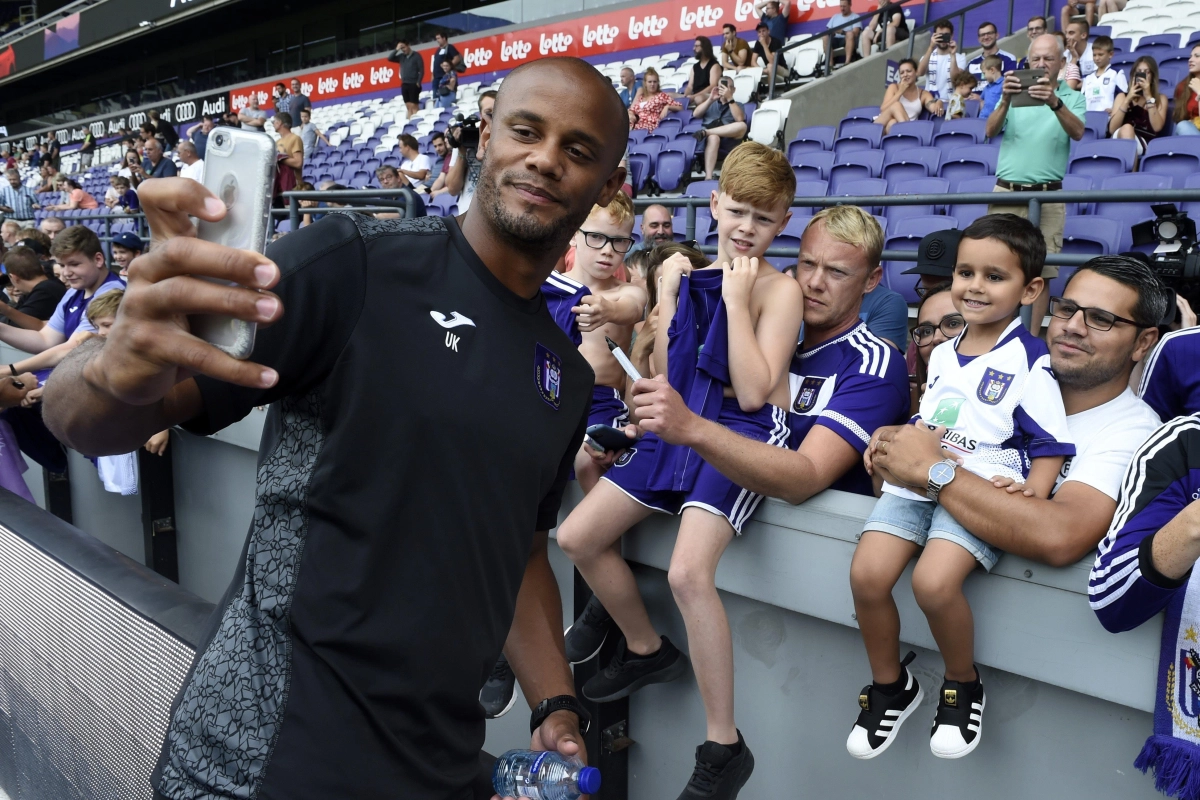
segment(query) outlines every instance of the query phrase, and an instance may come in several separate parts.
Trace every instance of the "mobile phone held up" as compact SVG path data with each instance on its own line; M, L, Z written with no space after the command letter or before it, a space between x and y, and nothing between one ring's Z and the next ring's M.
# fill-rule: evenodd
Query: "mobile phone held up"
M217 222L198 221L199 239L235 248L264 253L270 229L270 212L276 165L276 153L273 140L262 133L217 126L208 136L203 185L224 203L227 214ZM248 359L254 347L256 324L221 315L192 315L188 320L193 334L238 359ZM223 281L213 281L233 285Z

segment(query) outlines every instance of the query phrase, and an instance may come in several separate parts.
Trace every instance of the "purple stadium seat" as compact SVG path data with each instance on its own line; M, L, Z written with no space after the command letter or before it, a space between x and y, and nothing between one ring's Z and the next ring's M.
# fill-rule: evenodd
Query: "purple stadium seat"
M630 157L635 153L644 154L647 158L646 166L647 168L647 173L645 177L653 177L653 167L657 160L658 155L662 148L662 144L658 142L642 142L644 143L630 147L629 150Z
M286 234L292 231L290 218L283 218L275 221L275 231L277 234L282 233Z
M1149 55L1157 57L1161 53L1178 50L1180 46L1180 35L1176 33L1164 33L1144 36L1139 39L1137 50L1137 56Z
M684 193L684 196L691 197L710 197L712 191L719 189L719 181L714 180L706 181L703 180L690 183Z
M1182 188L1185 180L1190 175L1200 171L1200 137L1179 136L1158 137L1147 144L1146 151L1141 160L1140 172L1165 175L1171 178L1175 188Z
M783 234L801 238L809 223L811 214L804 214L794 213L804 210L800 206L793 208L793 215L785 225ZM808 211L811 212L812 208L808 206Z
M942 158L942 151L934 147L909 147L894 151L886 156L881 176L887 180L892 191L896 191L904 182L937 175Z
M796 174L798 180L807 179L828 179L836 158L834 152L818 151L801 153L793 162L793 170Z
M684 135L680 138L676 138L661 149L678 151L684 154L687 158L688 165L690 166L699 146L699 142L693 137Z
M654 133L657 135L663 135L671 139L682 130L683 122L679 117L675 116L661 120Z
M663 191L676 191L686 175L690 173L691 159L690 155L679 150L673 149L663 149L657 156L654 172L656 182Z
M887 183L882 179L877 178L873 179L864 179L849 181L838 187L836 191L831 190L828 196L860 197L883 196L887 194ZM877 207L871 206L862 206L872 214L879 213Z
M649 176L650 170L650 154L643 152L639 152L631 149L628 155L628 162L630 173L630 179L635 191L639 192L644 188L646 180Z
M885 239L885 250L916 251L922 238L933 231L946 230L958 227L953 217L927 216L907 218L901 221L896 227L894 232ZM903 271L914 266L914 262L889 260L884 262L884 282L889 288L902 294L908 303L916 303L919 299L914 291L919 277L911 275L901 275Z
M1188 38L1184 45L1184 49L1191 49L1196 43L1200 42L1200 31L1194 31Z
M832 150L836 129L832 126L812 126L800 129L788 147L789 162L795 164L795 156L802 152L817 151L828 151Z
M628 137L630 141L637 143L641 143L645 138L648 133L645 129L634 129L629 131Z
M1094 181L1087 175L1065 175L1063 181L1063 190L1068 191L1092 191L1094 187ZM1092 203L1066 203L1066 216L1075 216L1093 213Z
M957 220L959 228L965 228L977 218L986 214L989 207L985 204L954 204L947 210ZM958 185L956 194L970 194L989 193L993 192L995 185L995 176L982 176L962 180Z
M999 147L995 145L970 145L957 148L945 156L938 175L951 181L951 191L957 191L958 184L965 179L995 174Z
M837 153L849 152L853 150L866 149L878 149L882 138L882 126L872 123L856 122L849 124L843 124L837 139L835 140L833 150Z
M874 118L879 114L879 106L865 106L851 109L843 118L840 122L838 128L838 135L840 136L847 125L862 122L873 123Z
M924 147L932 144L934 133L934 122L930 120L918 120L895 124L890 134L884 137L881 142L881 148L886 155L896 150L915 146Z
M641 144L646 145L658 143L659 146L665 145L673 139L673 134L670 136L656 132L648 133Z
M968 144L980 144L986 141L986 120L962 118L958 119L945 120L933 137L933 144L944 152L948 152L955 147Z
M829 182L822 180L797 180L795 196L800 197L825 197L829 189ZM798 206L792 208L793 219L810 217L816 210L811 206Z
M1109 116L1107 111L1090 111L1085 113L1085 128L1083 141L1091 141L1099 139L1103 139L1107 137L1107 128L1109 121Z
M1132 140L1120 140L1107 139L1094 141L1077 143L1067 171L1072 174L1080 174L1089 175L1095 180L1125 173L1132 170L1136 154L1136 143Z
M883 152L878 150L857 150L838 154L834 165L829 174L830 183L835 193L838 187L849 181L880 177L884 156Z
M350 188L368 188L373 177L370 173L361 170L354 173L353 177L350 180Z
M1155 218L1149 202L1110 202L1098 201L1095 205L1095 215L1120 220L1121 242L1121 251L1125 250L1132 246L1132 237L1129 229L1132 224ZM1140 173L1132 173L1105 178L1101 185L1100 197L1104 196L1103 192L1112 191L1145 190L1166 189L1171 187L1170 176ZM1091 222L1095 224L1094 217Z
M1062 253L1067 254L1092 255L1113 254L1119 252L1121 238L1120 233L1122 221L1100 217L1068 217L1064 225Z
M929 194L949 194L949 181L943 178L931 177L917 179L908 181L898 187L892 184L889 193L893 195L902 194L924 195ZM937 215L941 212L941 208L932 204L905 206L889 206L885 208L888 221L889 231L894 229L899 221L907 218Z

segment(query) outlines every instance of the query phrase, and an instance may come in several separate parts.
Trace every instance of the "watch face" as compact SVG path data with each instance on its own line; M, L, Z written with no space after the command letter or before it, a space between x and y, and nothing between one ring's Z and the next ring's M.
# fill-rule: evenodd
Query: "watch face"
M941 485L948 483L954 476L955 469L946 463L938 463L931 468L929 474L929 480L934 483Z

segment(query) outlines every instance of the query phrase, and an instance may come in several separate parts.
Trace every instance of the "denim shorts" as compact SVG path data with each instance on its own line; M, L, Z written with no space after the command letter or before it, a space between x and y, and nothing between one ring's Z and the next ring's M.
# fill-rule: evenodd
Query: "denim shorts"
M954 542L972 554L985 570L990 572L998 560L1000 552L968 531L959 523L940 504L900 497L885 492L878 500L864 526L863 530L884 532L915 543L923 547L930 538L942 539Z

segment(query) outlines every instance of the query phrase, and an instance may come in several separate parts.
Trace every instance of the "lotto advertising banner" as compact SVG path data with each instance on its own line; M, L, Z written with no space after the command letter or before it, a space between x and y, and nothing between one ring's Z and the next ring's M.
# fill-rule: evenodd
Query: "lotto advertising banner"
M611 12L494 35L488 35L454 43L467 65L462 77L508 69L546 56L571 56L582 57L679 42L681 52L691 53L690 41L697 36L719 37L725 24L733 24L741 31L752 31L759 23L752 0L711 0L701 3L666 0L623 11ZM343 67L301 74L302 92L315 102L380 91L398 85L397 65L381 58ZM838 0L799 0L790 4L790 24L827 19L840 11ZM231 101L236 111L247 105L251 91L257 93L260 107L273 110L273 81L231 91ZM425 61L425 82L429 81L436 46L415 48ZM868 0L853 0L856 14L870 11Z

